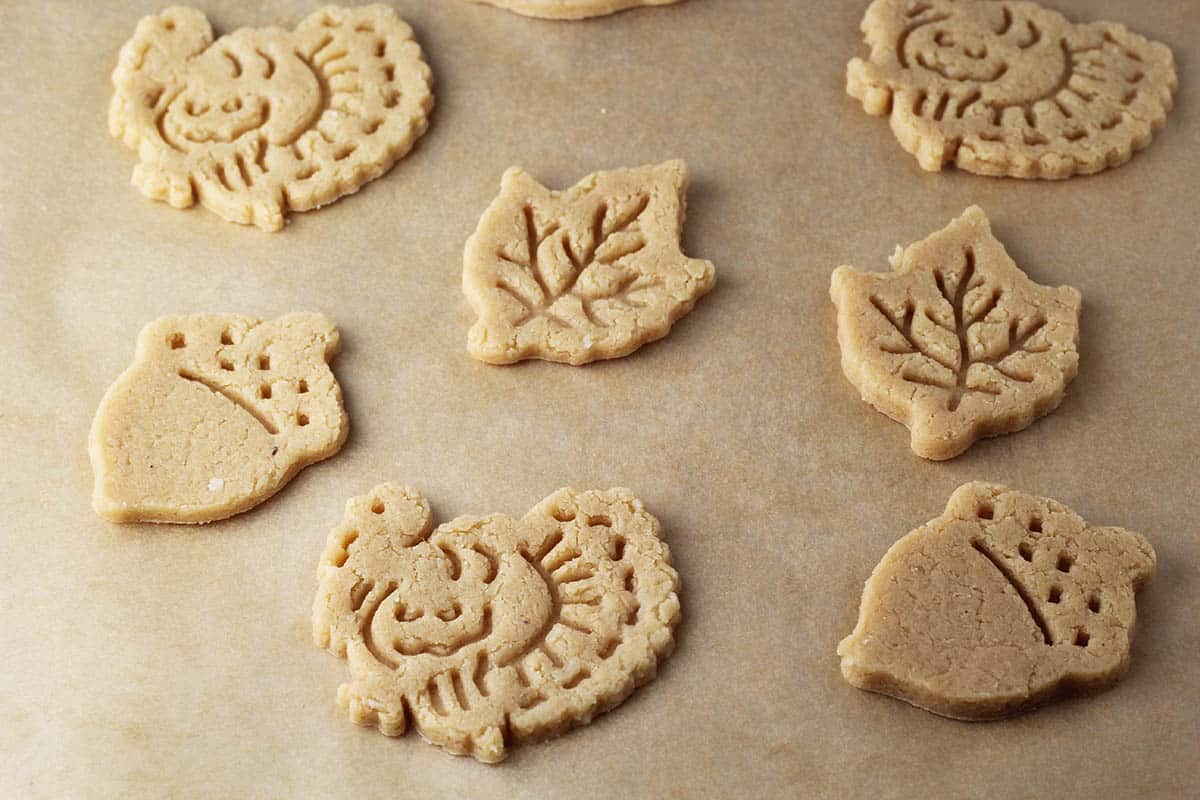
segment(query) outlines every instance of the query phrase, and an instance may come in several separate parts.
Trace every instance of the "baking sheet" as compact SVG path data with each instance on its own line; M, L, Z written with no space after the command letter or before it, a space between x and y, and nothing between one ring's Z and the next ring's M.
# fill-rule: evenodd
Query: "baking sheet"
M1 498L8 513L0 543L0 748L2 797L988 797L1183 797L1200 793L1200 574L1195 512L1200 305L1196 188L1200 183L1199 4L1168 1L1054 0L1073 19L1115 18L1174 48L1182 84L1167 128L1127 166L1093 177L1045 184L921 172L887 128L843 93L845 61L860 50L861 2L699 0L577 24L539 22L455 0L393 0L424 46L438 81L432 129L387 177L273 235L147 201L128 184L135 157L105 131L110 72L119 47L157 2L9 2L0 11L0 95L6 115L0 148ZM631 486L662 521L683 581L684 625L658 679L591 725L545 744L517 748L499 768L449 756L411 736L395 740L349 724L334 698L347 667L308 640L317 558L347 499L386 479L419 485L442 521L462 513L521 512L558 487ZM996 480L1062 500L1092 522L1139 529L1158 550L1160 574L1140 598L1133 668L1114 690L991 725L951 722L843 683L834 649L854 623L862 582L893 540L939 513L953 488L970 479ZM90 511L86 431L104 388L129 364L140 326L163 313L235 311L267 317L293 310L322 310L339 324L346 347L333 366L346 394L353 432L340 456L311 468L258 510L204 528L107 524ZM980 443L950 463L926 463L908 452L906 430L864 405L840 373L827 280L838 263L883 270L891 250L940 228L972 202L982 205L1017 262L1039 283L1076 285L1084 295L1081 371L1061 409L1020 434ZM718 265L718 286L666 339L622 360L580 368L534 362L501 369L470 360L464 342L472 317L459 289L462 247L508 166L521 165L560 188L596 169L675 158L692 165L685 249ZM197 2L221 33L242 26L295 25L317 2Z

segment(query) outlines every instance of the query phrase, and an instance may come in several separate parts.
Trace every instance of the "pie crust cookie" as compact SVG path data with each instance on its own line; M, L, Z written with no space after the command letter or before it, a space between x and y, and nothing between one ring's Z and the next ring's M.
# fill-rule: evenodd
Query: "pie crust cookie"
M328 365L339 350L339 334L327 317L295 312L268 322L233 314L204 314L164 317L146 326L139 335L134 362L105 393L90 431L89 452L95 476L93 503L99 515L116 522L202 523L224 518L251 508L273 495L305 466L335 454L349 433L340 387Z
M844 678L856 687L893 696L940 715L969 721L1011 716L1065 695L1097 690L1114 684L1128 667L1135 620L1135 593L1150 581L1156 566L1155 552L1142 535L1117 527L1092 527L1061 503L993 484L968 483L954 492L943 514L894 543L865 584L857 627L838 647Z
M867 59L853 58L848 65L847 90L871 115L890 115L891 127L904 149L916 156L922 169L936 171L949 161L968 171L984 175L1059 179L1120 165L1151 140L1153 130L1163 127L1177 81L1172 53L1165 45L1145 39L1114 22L1072 23L1060 14L1030 2L966 0L874 0L860 25L872 52Z
M283 226L286 212L314 209L356 191L391 168L425 131L432 104L431 73L409 26L385 5L350 8L327 6L310 15L291 32L279 28L241 29L215 40L206 16L194 9L175 6L141 20L132 39L123 46L112 78L115 89L109 112L109 131L139 153L132 181L146 196L184 209L197 201L227 220L275 232Z
M518 167L507 170L502 179L501 192L484 213L464 252L463 289L478 318L468 335L468 349L473 358L502 365L533 357L576 365L623 356L662 336L716 283L712 262L685 257L680 248L688 174L685 162L676 160L652 166L593 173L566 191L551 191Z
M527 16L548 19L572 20L606 15L641 6L651 6L672 4L680 0L470 0L473 2L492 5Z
M348 502L344 520L331 534L319 568L319 585L312 614L315 643L348 660L352 681L339 687L338 700L355 722L397 737L412 723L426 740L454 754L469 754L488 764L504 759L507 744L555 736L614 707L656 675L657 664L673 650L673 630L679 620L678 579L656 520L626 488L587 492L559 489L519 520L503 515L461 517L434 529L429 505L416 489L386 483Z
M839 266L832 275L831 296L837 308L837 326L844 373L868 404L910 429L912 451L926 459L945 460L960 454L979 438L1020 431L1061 404L1067 384L1077 375L1080 293L1072 287L1051 288L1034 283L1018 268L992 233L983 210L972 206L944 229L906 248L897 247L889 273L860 272L849 266Z

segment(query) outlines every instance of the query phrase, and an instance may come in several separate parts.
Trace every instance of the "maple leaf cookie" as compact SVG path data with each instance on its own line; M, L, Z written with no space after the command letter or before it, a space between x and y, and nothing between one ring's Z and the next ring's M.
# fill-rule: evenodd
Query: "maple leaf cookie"
M982 175L1059 179L1120 165L1151 140L1153 130L1163 127L1177 82L1172 53L1165 45L1146 39L1113 22L1072 23L1060 14L1030 2L997 2L990 0L875 0L867 10L861 26L871 50L869 58L849 61L846 90L872 115L890 115L891 127L904 149L916 156L923 170L939 171L946 162Z
M134 362L105 393L91 428L89 452L95 476L93 503L98 514L117 522L206 523L247 510L273 495L305 466L335 454L347 437L348 425L340 388L328 365L339 349L339 333L323 315L294 313L266 322L230 313L164 317L144 327L138 338Z
M455 754L468 754L488 763L504 759L507 744L556 735L618 705L637 687L655 677L658 662L670 654L679 613L678 580L656 520L627 489L587 492L559 489L519 520L503 515L458 518L434 529L429 505L416 489L386 483L348 502L343 522L332 531L318 570L319 584L313 610L314 642L348 661L352 681L339 687L338 699L353 721L396 737L412 724L427 741Z
M283 227L285 212L310 210L352 193L390 169L425 131L432 103L431 75L410 27L385 5L346 8L327 6L310 15L291 32L279 28L241 29L215 40L206 16L194 9L176 6L140 21L133 37L122 47L112 79L115 89L109 112L110 132L139 154L132 181L145 195L183 209L197 201L227 220L274 231Z
M716 283L712 262L685 257L680 248L688 174L685 162L676 160L653 166L594 173L565 191L551 191L516 167L504 173L499 197L489 206L465 248L463 290L479 318L469 332L468 351L476 359L501 365L532 357L578 365L601 359L621 357L662 336Z
M896 248L890 273L865 273L848 266L838 267L832 275L831 296L837 308L837 325L843 371L867 402L886 415L910 428L912 450L922 457L940 461L959 455L979 438L1019 431L1058 406L1079 365L1077 349L1081 296L1074 287L1045 287L1031 281L1015 264L993 234L984 212L973 205L944 229L906 248Z
M681 0L469 0L473 2L491 5L527 16L548 19L580 19L606 15L641 6L651 6L672 4Z
M844 678L856 687L893 696L940 715L967 720L993 719L1016 714L1061 696L1103 688L1115 683L1128 667L1135 620L1135 595L1155 574L1155 551L1141 535L1121 528L1091 526L1061 503L992 484L968 483L954 492L943 514L899 540L888 551L865 585L856 629L838 647Z

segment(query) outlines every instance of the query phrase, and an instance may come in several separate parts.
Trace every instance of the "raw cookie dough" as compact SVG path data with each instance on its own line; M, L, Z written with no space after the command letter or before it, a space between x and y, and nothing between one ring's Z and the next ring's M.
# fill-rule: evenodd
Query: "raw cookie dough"
M874 0L860 25L872 52L866 60L855 58L848 65L847 90L873 115L890 114L891 126L904 149L916 156L923 170L938 171L948 161L975 174L1058 179L1122 164L1151 141L1152 131L1163 126L1177 81L1171 50L1109 21L1074 25L1059 13L1028 2L1000 2L976 0Z
M897 541L875 569L864 588L857 627L838 647L843 675L853 686L890 695L940 715L967 720L993 719L1016 714L1064 695L1103 688L1115 683L1128 667L1135 619L1135 593L1150 581L1157 565L1154 550L1140 534L1114 527L1091 527L1061 503L992 484L970 482L955 491L942 515Z
M886 415L910 428L912 451L925 458L943 461L958 455L979 438L1018 431L1058 407L1079 366L1077 349L1081 296L1071 287L1050 288L1034 283L1018 268L992 233L982 209L972 206L942 230L893 254L891 273L865 273L848 266L838 267L832 275L831 296L838 309L837 321L843 371L867 402Z
M348 425L340 388L328 365L339 350L339 334L327 317L297 312L266 322L230 313L164 317L146 326L138 337L135 361L105 393L91 428L89 452L95 476L93 502L96 512L111 520L188 523L210 522L247 510L271 496L305 466L335 454L347 437Z
M580 19L605 15L640 6L664 5L679 2L679 0L470 0L473 2L491 5L528 16L549 19Z
M504 173L499 197L488 207L465 247L463 289L479 318L469 332L468 351L476 359L501 365L532 357L578 365L600 359L621 357L662 336L716 283L713 263L684 256L680 248L688 174L685 162L676 160L653 166L593 173L566 191L551 191L517 167Z
M279 28L241 29L214 41L211 27L201 11L177 6L141 20L132 39L123 46L112 78L115 89L109 112L110 132L139 154L132 182L147 196L183 209L198 201L225 219L275 232L283 226L286 210L311 210L354 192L392 167L425 131L432 102L431 75L410 27L385 5L371 5L348 9L330 5L310 15L291 32Z
M455 754L469 754L489 764L505 758L506 744L556 735L618 705L638 686L655 677L657 665L673 648L672 630L679 621L678 579L656 520L627 489L587 492L559 489L519 520L503 515L458 518L434 529L429 505L416 489L384 483L348 504L343 522L331 534L319 568L319 586L312 613L315 643L348 660L353 682L341 686L337 697L354 721L395 737L412 723L426 740Z

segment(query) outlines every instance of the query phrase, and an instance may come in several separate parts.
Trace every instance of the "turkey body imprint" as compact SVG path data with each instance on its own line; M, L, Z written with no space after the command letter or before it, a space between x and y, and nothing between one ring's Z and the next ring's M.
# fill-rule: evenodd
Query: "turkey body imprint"
M399 736L412 723L427 740L449 751L492 763L504 759L507 743L553 736L620 703L639 685L649 680L673 646L672 632L679 619L678 578L655 519L628 490L578 492L562 488L519 519L501 515L461 517L434 529L429 505L416 489L385 484L349 502L343 523L332 532L321 564L313 617L315 642L348 661L353 680L339 688L338 697L353 721Z

